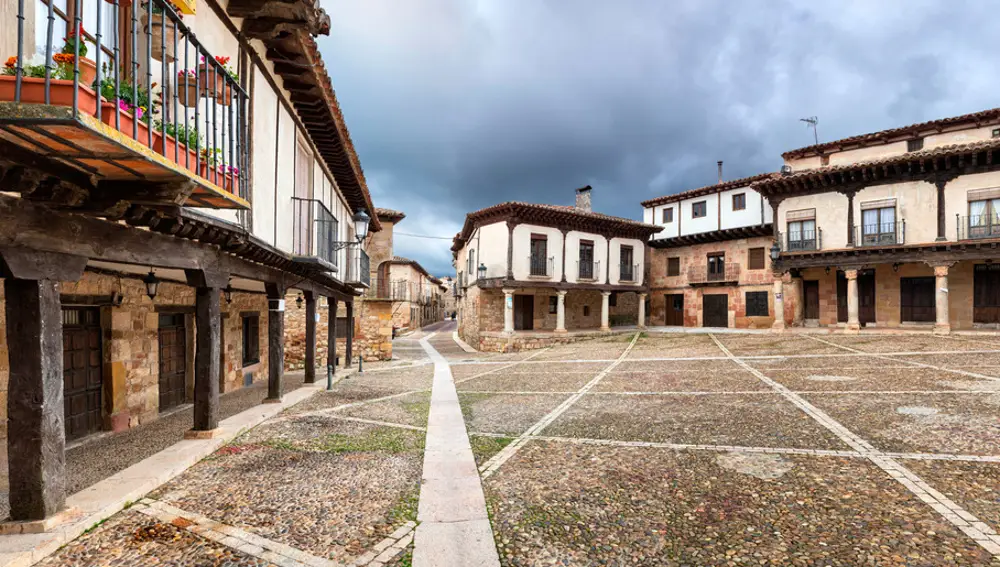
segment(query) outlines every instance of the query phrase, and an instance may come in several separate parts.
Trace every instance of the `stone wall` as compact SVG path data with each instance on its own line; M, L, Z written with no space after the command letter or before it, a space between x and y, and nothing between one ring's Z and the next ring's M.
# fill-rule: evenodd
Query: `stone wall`
M222 333L224 352L223 378L220 391L226 393L244 387L246 375L250 373L253 382L268 380L268 362L269 344L267 338L268 320L269 316L267 296L262 294L233 292L231 303L222 302L223 320ZM243 313L257 313L259 317L259 363L243 366Z
M647 314L647 326L665 325L666 310L665 295L684 294L684 327L703 327L703 294L726 294L728 298L728 326L732 328L755 329L769 329L775 321L773 284L748 284L735 286L705 286L655 290L650 296L650 308ZM768 316L746 316L746 292L764 291L768 293ZM783 288L783 297L784 317L787 325L791 325L794 318L795 304L799 301L798 292L790 277L786 276ZM836 316L836 299L834 295L834 319Z
M386 300L356 298L354 305L354 331L352 345L354 358L361 354L365 361L390 360L392 355L392 331L391 302ZM300 309L295 302L298 293L286 295L285 334L285 370L300 370L304 368L305 356L305 304ZM325 297L317 299L317 309L320 319L317 323L316 363L319 368L325 367L328 361L328 333L329 311L328 303ZM337 355L341 365L346 352L346 338L339 338L337 342ZM347 318L346 306L342 300L338 307L338 317Z

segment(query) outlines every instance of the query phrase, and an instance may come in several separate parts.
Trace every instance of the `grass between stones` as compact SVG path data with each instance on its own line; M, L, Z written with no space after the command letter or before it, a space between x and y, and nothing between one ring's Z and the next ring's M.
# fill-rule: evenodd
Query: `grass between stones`
M382 452L390 454L399 454L411 452L422 452L424 445L424 436L422 432L418 432L383 426L376 426L353 435L334 433L310 440L305 443L290 441L286 439L269 439L262 442L263 445L276 449L281 449L295 451L311 451L338 454L368 452Z
M408 521L416 521L417 517L419 498L419 487L413 487L412 489L401 496L395 505L389 512L388 516L395 525L399 525Z
M469 438L472 450L477 466L480 466L512 442L514 437L494 437L488 436L470 435Z

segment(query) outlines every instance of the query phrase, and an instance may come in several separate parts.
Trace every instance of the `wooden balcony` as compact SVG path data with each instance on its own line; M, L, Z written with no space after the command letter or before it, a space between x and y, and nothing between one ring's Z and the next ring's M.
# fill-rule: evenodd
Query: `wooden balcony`
M730 285L738 283L741 271L739 263L725 263L723 270L711 270L708 265L692 266L688 272L688 284L693 286L702 285Z

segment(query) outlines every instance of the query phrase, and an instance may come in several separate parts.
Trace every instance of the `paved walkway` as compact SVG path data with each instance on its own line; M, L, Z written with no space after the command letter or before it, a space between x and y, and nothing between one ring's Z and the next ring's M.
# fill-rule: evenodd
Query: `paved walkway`
M500 565L480 480L465 425L457 393L448 362L429 342L434 333L419 340L421 345L435 365L418 513L418 525L414 541L413 566L418 567L444 566L453 567L491 567ZM451 331L442 325L442 332Z

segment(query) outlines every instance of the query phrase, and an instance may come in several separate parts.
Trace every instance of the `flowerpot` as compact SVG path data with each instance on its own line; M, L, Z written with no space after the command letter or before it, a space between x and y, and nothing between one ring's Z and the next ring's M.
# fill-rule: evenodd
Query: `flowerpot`
M224 173L225 166L210 166L205 162L201 162L200 165L199 175L214 184L228 192L234 194L238 194L239 188L239 177L231 173Z
M118 120L118 130L126 136L134 139L140 144L148 147L151 146L151 137L155 140L155 136L150 134L148 127L143 121L135 121L132 113L119 109L117 110ZM116 126L116 107L114 103L104 102L102 105L102 122L114 129ZM133 126L135 126L135 134L133 131Z
M93 87L97 73L96 62L86 57L79 57L79 83L84 86L89 87Z
M72 107L73 103L74 82L70 80L61 80L51 79L49 87L49 105ZM45 104L45 78L22 77L21 94L21 103L28 104ZM97 98L95 92L88 87L81 84L79 88L78 107L80 113L94 115L97 109ZM15 102L16 77L9 75L0 75L0 101Z
M200 172L200 161L194 147L186 147L184 143L178 144L174 137L163 133L159 133L158 137L154 138L154 142L153 149L171 161L177 163L180 167L185 168L196 174Z
M214 97L218 104L224 106L230 106L232 97L232 87L226 83L227 75L212 68L208 68L205 64L201 64L198 70L200 78L201 90L202 97Z
M197 91L199 87L196 82L196 78L192 76L187 79L188 83L185 87L184 76L179 74L177 80L177 94L178 102L182 105L189 108L197 107L200 99ZM200 87L204 91L204 83Z
M118 0L118 6L121 8L128 7L132 5L132 4L131 0ZM111 0L104 0L108 3L111 4L115 3Z
M175 62L175 49L176 27L174 22L170 19L158 14L152 14L152 24L148 14L142 14L141 19L144 30L150 34L151 46L151 57L158 61L169 63Z

